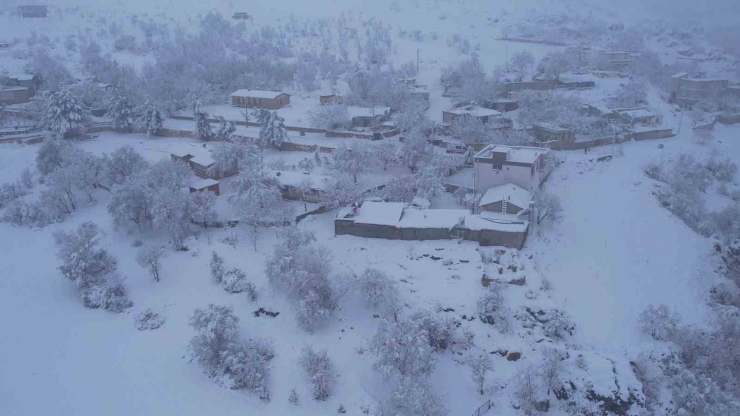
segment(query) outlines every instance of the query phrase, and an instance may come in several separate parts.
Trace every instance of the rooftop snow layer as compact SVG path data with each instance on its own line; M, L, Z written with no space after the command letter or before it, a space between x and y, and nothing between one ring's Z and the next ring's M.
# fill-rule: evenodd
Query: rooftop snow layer
M216 185L220 183L219 181L212 179L202 179L198 178L198 180L194 180L190 182L189 187L198 190L204 189L214 185Z
M405 204L403 203L392 203L365 201L359 210L359 214L354 219L354 223L381 225L397 226L403 213Z
M240 89L229 95L232 97L249 97L267 99L274 99L285 93L282 92L270 91L256 90Z
M479 206L482 206L505 200L509 201L516 206L522 208L527 208L532 198L531 193L516 185L512 184L506 184L497 187L491 188L484 194L480 201Z
M549 153L549 149L545 148L518 146L511 146L495 144L490 144L485 147L475 155L475 158L490 159L493 152L500 152L507 153L506 161L517 163L524 163L533 164L540 155Z
M349 106L347 109L350 118L361 117L368 117L381 116L386 115L390 113L390 107L373 107L369 108L363 107Z
M474 117L492 117L499 116L502 114L498 111L477 106L466 106L464 107L456 108L446 111L449 113L459 115L470 115Z
M406 209L397 225L400 228L442 228L449 229L459 224L464 222L466 217L470 215L469 210L459 209L424 209L420 210L414 209Z
M272 173L272 174L277 180L280 185L285 186L291 186L299 189L307 178L311 183L311 189L324 190L330 176L318 174L309 174L299 171L281 171Z

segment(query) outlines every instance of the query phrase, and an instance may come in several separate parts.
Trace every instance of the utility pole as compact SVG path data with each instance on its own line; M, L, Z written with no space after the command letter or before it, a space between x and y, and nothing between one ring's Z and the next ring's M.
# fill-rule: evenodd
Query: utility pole
M508 46L505 46L505 52L506 68L507 73L509 70L508 51Z

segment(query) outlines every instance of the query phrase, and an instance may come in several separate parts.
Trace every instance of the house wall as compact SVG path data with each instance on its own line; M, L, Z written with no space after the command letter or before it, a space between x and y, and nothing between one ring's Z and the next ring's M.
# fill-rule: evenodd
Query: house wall
M475 186L476 192L482 194L491 188L511 183L531 192L537 189L541 182L541 171L536 169L533 176L531 172L532 165L521 166L511 165L503 165L501 171L493 169L493 163L487 163L476 160L474 164Z
M485 211L501 213L502 211L502 201L498 201L493 203L481 206L480 209L481 211ZM507 206L506 214L516 214L520 212L523 208L517 206L508 201Z
M221 195L220 194L220 188L219 184L215 184L200 190L190 187L189 188L191 194L197 192L212 192L217 196Z
M280 189L282 197L287 200L302 201L312 203L318 203L320 200L320 193L317 189L312 189L310 193L304 193L303 190L292 186L285 186Z
M393 240L414 241L455 239L460 238L471 241L477 241L482 246L501 246L512 248L521 249L526 239L527 231L521 232L505 232L493 230L471 230L463 228L455 229L451 231L446 228L399 228L394 226L367 224L356 224L350 219L335 219L335 235L349 235L366 238L377 238Z
M20 90L0 90L0 103L5 104L20 104L29 102L30 97L30 93L29 89L25 88Z
M277 110L289 104L290 104L290 97L286 94L282 94L274 99L259 98L253 97L244 97L232 96L232 105L244 108L260 108Z

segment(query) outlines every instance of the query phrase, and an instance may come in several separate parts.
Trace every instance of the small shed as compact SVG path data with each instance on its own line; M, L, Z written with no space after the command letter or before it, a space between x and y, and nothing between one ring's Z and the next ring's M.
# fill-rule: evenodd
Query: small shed
M507 184L491 188L486 192L480 200L479 205L481 211L496 212L504 214L516 214L529 207L533 195L528 191L514 184L509 183Z
M240 89L230 95L232 105L235 106L245 108L250 108L279 109L290 104L290 95L282 92L256 90Z
M488 124L490 122L501 118L501 113L498 111L473 105L468 105L459 107L447 111L443 111L443 123L452 123L457 120L464 117L471 117L476 118L484 124Z
M387 119L391 111L390 107L374 107L370 108L350 106L348 107L348 111L351 121L352 128L364 127L365 128L371 128L377 126Z
M0 104L20 104L29 102L31 95L32 97L31 91L26 87L22 87L18 86L16 87L8 87L0 89Z
M204 179L192 182L189 186L189 190L191 194L197 192L206 192L206 191L215 193L216 196L220 195L220 182L216 180L212 179Z
M332 95L323 95L319 96L319 100L320 104L324 105L325 104L341 104L342 102L342 98L340 95L334 94L330 94Z

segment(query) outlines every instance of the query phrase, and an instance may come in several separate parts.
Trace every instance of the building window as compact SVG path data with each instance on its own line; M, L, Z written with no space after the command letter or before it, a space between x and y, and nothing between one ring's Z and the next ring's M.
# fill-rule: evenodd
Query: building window
M501 171L503 167L501 164L493 164L492 167L493 165L493 170Z

